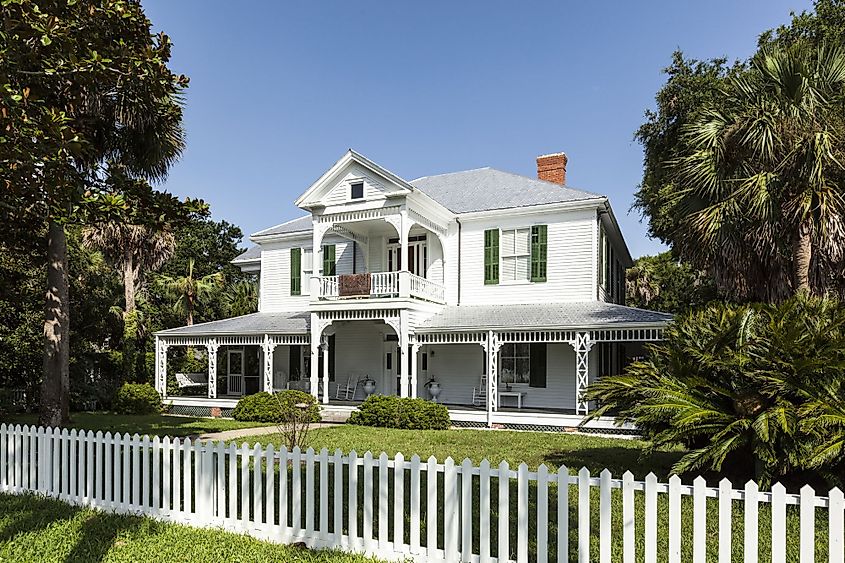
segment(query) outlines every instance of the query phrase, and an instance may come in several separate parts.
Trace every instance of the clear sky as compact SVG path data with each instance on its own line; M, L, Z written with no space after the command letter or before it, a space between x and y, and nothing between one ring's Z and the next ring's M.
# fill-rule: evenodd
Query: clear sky
M754 51L758 33L788 21L790 11L810 8L810 0L509 1L301 1L143 0L154 26L170 35L174 43L172 69L190 76L186 113L188 144L182 160L174 167L164 188L176 194L201 197L211 204L214 217L236 223L248 234L303 214L292 202L350 146L406 179L485 166L535 176L535 156L564 150L569 156L568 185L609 195L633 256L662 251L660 243L648 239L638 213L628 211L641 176L642 150L632 137L665 77L660 73L677 47L693 58L746 57Z

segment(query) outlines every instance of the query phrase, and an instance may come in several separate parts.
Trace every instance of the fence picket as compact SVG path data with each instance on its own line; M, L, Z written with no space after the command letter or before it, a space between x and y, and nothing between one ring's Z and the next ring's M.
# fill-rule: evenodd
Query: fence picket
M545 464L541 464L538 469L537 478L537 540L537 563L547 563L548 559L548 528L549 524L548 517L548 469Z
M703 477L699 476L693 480L693 561L705 561L707 540L706 533L706 482Z
M634 563L636 556L635 517L635 505L634 476L630 471L626 471L623 475L622 484L622 491L623 513L622 517L623 535L623 563Z
M829 563L845 563L845 496L840 488L834 488L829 493Z
M497 478L498 482L498 513L499 517L497 533L498 543L496 556L498 561L509 561L510 554L509 535L510 526L509 515L510 471L508 462L503 460L500 464L498 468Z
M719 499L719 533L718 537L719 549L718 563L731 563L732 553L732 538L731 534L732 524L732 484L727 478L720 480L718 497Z
M268 529L272 529L276 522L275 513L275 449L273 444L269 444L264 454L265 472L265 481L264 506L266 514L265 521Z
M545 464L532 474L524 463L513 472L505 460L494 470L485 459L477 467L467 458L457 467L450 457L441 466L433 456L424 464L416 454L408 462L400 452L392 459L381 455L321 451L252 446L153 437L0 424L0 480L13 494L36 490L77 504L159 516L175 521L238 529L255 536L284 542L301 541L310 546L345 548L398 559L409 554L434 560L482 563L570 561L569 487L577 483L577 561L590 561L591 535L597 533L598 559L603 563L616 556L626 563L642 558L647 563L682 560L681 537L687 538L685 557L697 562L717 554L708 542L707 501L714 496L718 504L718 561L724 563L732 559L732 533L743 533L743 561L758 562L760 503L771 505L771 563L783 563L796 548L794 536L787 533L787 505L799 505L798 551L802 563L814 561L816 549L827 551L830 563L845 563L845 495L836 488L820 499L809 485L792 495L779 483L763 494L752 480L739 492L724 478L717 488L709 488L701 476L685 487L676 475L662 485L652 473L639 483L629 471L617 480L605 469L596 480L585 467L573 478L563 466L553 478ZM636 491L644 491L643 548L638 548ZM818 509L827 521L827 549L822 549L814 528ZM733 500L743 503L743 532L732 530ZM591 530L593 511L591 492L598 487L597 530ZM681 516L684 501L692 508L691 530ZM549 530L553 519L557 524L556 546L550 545ZM660 494L668 498L668 516L657 508ZM669 535L657 543L658 519ZM621 488L621 504L613 504L612 488ZM557 501L550 499L550 479L556 480ZM621 532L621 546L613 553L613 536ZM496 500L491 480L498 479ZM493 518L498 522L494 541Z
M612 531L611 522L611 474L609 470L605 469L600 474L600 506L599 510L600 522L600 559L601 563L610 563Z
M426 469L427 489L426 518L427 535L426 544L426 553L430 559L435 559L437 552L437 517L438 513L437 508L437 466L435 457L431 456L428 460Z
M397 453L394 458L394 476L393 499L393 543L395 551L404 550L405 543L404 539L405 503L405 489L404 485L405 477L405 463L403 453Z
M386 549L388 540L388 515L389 509L388 504L389 500L388 491L388 458L386 453L382 452L378 459L378 541L379 549Z
M813 489L809 485L805 485L800 490L800 563L811 563L815 561L815 494Z
M585 466L579 472L578 525L578 559L579 563L589 563L590 559L590 472Z
M558 486L557 492L558 496L557 516L558 522L558 541L557 545L558 555L558 563L569 563L569 469L564 465L559 468L557 480Z
M480 517L479 524L479 559L480 563L489 563L490 559L491 500L490 481L490 462L485 458L480 464L479 477L479 513Z
M320 454L319 464L320 486L320 495L319 516L320 526L319 530L321 539L327 541L329 536L328 523L329 510L328 495L328 449L322 448Z
M457 476L454 461L451 457L447 457L444 463L444 493L443 512L444 520L443 525L445 558L449 561L459 559L458 546L458 521L457 517L458 507L457 482Z
M786 490L782 483L777 483L772 486L771 496L771 559L772 563L785 563L786 558Z
M669 563L681 563L681 481L680 477L676 475L672 475L669 480L669 554L668 552Z

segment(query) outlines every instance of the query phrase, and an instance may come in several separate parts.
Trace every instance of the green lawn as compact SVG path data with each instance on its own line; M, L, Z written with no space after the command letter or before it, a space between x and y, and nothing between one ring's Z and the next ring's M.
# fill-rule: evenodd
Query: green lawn
M318 450L324 447L332 451L338 448L345 453L354 449L361 455L369 449L376 455L383 451L391 456L401 451L408 460L414 453L425 459L433 455L441 462L450 455L458 464L466 457L477 464L486 457L493 466L506 459L513 468L525 461L533 470L541 464L556 468L562 464L576 470L584 466L596 474L606 467L619 478L626 469L632 471L639 480L652 471L661 479L668 478L670 467L681 455L680 450L658 451L647 456L642 453L646 445L643 441L566 433L469 430L415 431L364 427L349 424L310 430L308 444ZM238 443L242 442L278 445L281 441L278 435L270 434L237 439Z
M302 562L360 563L376 560L330 551L312 551L292 546L277 545L222 531L197 529L155 521L147 518L112 515L93 510L74 507L64 503L30 495L16 496L0 494L0 561L81 563L100 562L231 562Z
M109 432L156 435L177 437L194 436L209 432L214 432L237 429L264 426L260 423L239 422L231 419L189 417L166 415L121 415L104 412L80 412L71 414L71 427L87 430ZM31 415L16 415L0 421L1 422L19 424L37 424L38 416L32 413Z

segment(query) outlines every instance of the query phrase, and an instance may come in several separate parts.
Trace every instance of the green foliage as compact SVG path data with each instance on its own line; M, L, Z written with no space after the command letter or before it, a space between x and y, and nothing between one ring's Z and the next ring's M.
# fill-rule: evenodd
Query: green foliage
M674 313L686 312L714 300L717 296L715 286L712 277L684 262L679 261L673 257L672 252L668 251L654 256L644 256L637 259L632 267L626 271L626 305L646 309Z
M298 416L304 412L311 423L321 422L320 406L312 395L298 390L285 390L274 394L266 392L261 392L241 398L233 412L233 418L238 421L249 422L281 423ZM302 405L306 405L303 409Z
M195 261L190 259L185 273L181 276L159 275L157 282L163 293L171 302L174 311L182 315L188 325L194 325L194 313L200 306L204 305L219 295L225 281L222 272L217 272L199 277L194 272Z
M798 477L808 469L841 484L845 468L845 307L836 299L810 298L800 295L778 305L733 305L715 304L678 318L666 331L666 340L650 346L648 358L630 365L623 375L605 377L588 388L587 397L600 405L590 416L616 415L618 421L631 421L657 447L679 444L691 450L675 465L675 471L684 472L744 467L754 460L756 477L764 483L783 477Z
M258 283L254 280L244 280L230 285L223 293L222 298L224 309L228 316L234 317L248 314L256 312L258 308Z
M359 406L358 410L352 413L348 422L355 425L417 430L447 430L450 426L450 420L448 410L444 405L418 398L403 398L385 395L371 395Z
M162 403L161 398L156 390L150 384L138 384L126 383L121 386L116 395L112 408L116 412L122 414L152 414L161 412L162 408Z

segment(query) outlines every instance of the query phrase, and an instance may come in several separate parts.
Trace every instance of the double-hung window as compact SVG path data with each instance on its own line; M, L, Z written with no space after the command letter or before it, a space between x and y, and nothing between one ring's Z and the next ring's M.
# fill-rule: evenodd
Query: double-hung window
M301 280L302 278L301 291L301 295L309 295L310 291L310 280L313 274L313 250L310 248L303 248L301 255Z
M503 384L528 384L530 380L530 370L531 366L530 355L530 345L527 343L517 343L502 345L500 359L500 382Z
M531 252L531 228L521 228L501 231L501 265L500 282L504 283L530 280Z

